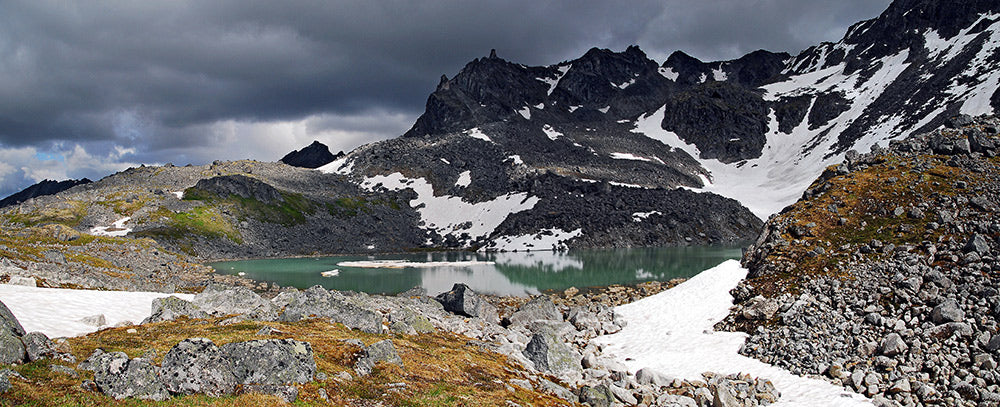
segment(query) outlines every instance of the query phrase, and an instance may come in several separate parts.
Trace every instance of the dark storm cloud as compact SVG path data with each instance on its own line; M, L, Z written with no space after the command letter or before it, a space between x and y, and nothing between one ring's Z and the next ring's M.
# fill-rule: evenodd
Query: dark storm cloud
M487 54L490 48L502 49L506 57L529 63L543 63L554 58L566 58L585 44L603 44L606 38L635 37L634 26L623 23L658 10L656 2L634 2L629 6L527 1L486 4L478 2L298 2L246 1L101 3L33 2L3 5L0 27L5 73L2 88L5 96L0 104L0 140L12 146L48 139L122 138L108 122L121 110L141 112L145 118L170 129L228 119L260 121L295 118L322 112L354 113L376 106L386 109L417 112L441 73L452 73L473 57Z
M706 1L666 0L664 10L639 38L639 42L652 50L651 54L659 56L678 49L706 61L737 58L749 52L760 49L794 54L808 47L824 41L835 42L842 38L848 27L854 23L875 17L888 6L889 0L846 0L832 1L802 0L716 0Z
M758 48L794 52L823 40L836 41L851 23L876 16L888 3L884 0L718 0L546 1L542 0L472 1L200 1L78 2L29 0L0 2L0 148L7 162L0 162L0 196L39 178L39 167L56 177L58 160L31 161L31 157L73 157L103 161L85 174L67 167L66 176L101 176L97 172L137 162L204 162L213 159L252 158L270 160L317 137L337 149L350 149L361 143L399 135L411 125L442 74L453 75L470 60L496 48L501 57L530 65L544 65L578 57L592 46L620 49L636 43L659 62L677 48L704 59L733 58Z

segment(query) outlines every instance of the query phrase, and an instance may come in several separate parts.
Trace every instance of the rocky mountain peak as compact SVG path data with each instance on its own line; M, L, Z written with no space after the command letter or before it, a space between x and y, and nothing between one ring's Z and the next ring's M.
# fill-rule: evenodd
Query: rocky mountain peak
M317 141L313 141L310 145L300 150L296 150L289 153L279 160L280 162L297 167L308 168L317 168L326 164L344 155L342 151L336 155L332 154L326 145Z
M93 182L86 178L78 180L66 180L62 181L46 180L41 181L25 189L0 200L0 208L17 204L36 197L55 194L63 191L78 185L88 184Z

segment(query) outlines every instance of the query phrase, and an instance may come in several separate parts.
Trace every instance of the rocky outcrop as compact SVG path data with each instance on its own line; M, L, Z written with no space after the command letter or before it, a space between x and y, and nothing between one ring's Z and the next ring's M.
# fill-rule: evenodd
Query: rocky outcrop
M222 197L235 196L246 199L250 199L269 204L278 203L284 201L281 192L273 186L260 180L243 175L225 175L200 180L194 185L193 190L185 191L185 196L192 198L200 198L204 195L214 195Z
M195 318L204 318L209 315L199 307L191 302L182 299L175 296L155 298L151 304L151 315L142 322L144 324L149 323L175 320L180 317Z

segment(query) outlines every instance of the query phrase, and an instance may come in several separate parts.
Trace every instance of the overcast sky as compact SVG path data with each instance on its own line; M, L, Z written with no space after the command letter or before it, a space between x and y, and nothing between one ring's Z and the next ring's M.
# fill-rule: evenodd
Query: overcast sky
M43 179L98 178L137 164L182 164L248 158L270 162L317 139L335 150L348 150L367 142L398 136L411 126L443 73L451 77L473 58L486 56L493 47L502 58L530 65L547 65L578 57L593 46L620 51L635 43L660 64L675 49L707 61L735 58L757 49L795 53L820 41L838 41L852 23L877 16L889 4L888 0L705 0L554 1L538 0L462 1L405 0L311 1L98 1L27 0L0 2L0 198Z

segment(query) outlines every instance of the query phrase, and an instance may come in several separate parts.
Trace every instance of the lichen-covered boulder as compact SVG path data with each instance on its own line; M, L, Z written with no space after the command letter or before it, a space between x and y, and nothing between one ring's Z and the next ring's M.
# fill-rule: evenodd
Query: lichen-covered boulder
M272 321L277 319L277 310L273 304L248 288L244 287L235 287L231 288L214 286L209 286L203 292L196 295L192 302L196 306L203 311L217 316L237 314L247 316L255 320Z
M548 296L543 295L534 298L524 305L508 318L512 326L522 326L537 321L563 321L562 314Z
M26 360L27 356L26 349L20 338L14 335L10 330L0 329L0 364L9 364L20 363Z
M581 356L575 352L552 331L543 330L537 333L533 334L522 354L534 363L535 369L541 372L551 373L559 377L565 377L578 374L582 371Z
M21 340L25 346L27 357L29 361L34 361L46 358L54 358L57 354L54 343L43 333L39 332L31 332L22 337Z
M160 401L168 399L169 395L159 376L159 368L146 359L139 358L131 359L123 352L113 352L99 355L94 362L94 381L101 392L116 399L133 398Z
M161 373L166 390L176 394L190 394L201 393L215 397L232 394L237 384L237 379L233 371L232 364L225 356L219 347L210 340L205 338L190 338L182 341L169 350L163 359L161 366Z
M174 296L157 298L152 301L151 308L151 315L143 321L143 324L156 322L171 321L179 317L198 318L205 318L209 315L193 303Z
M239 384L269 384L280 385L294 383L305 383L313 380L316 368L312 347L309 343L290 339L259 340L225 344L220 348L232 365L234 373Z
M344 296L338 293L332 293L319 286L314 286L297 295L292 295L279 318L283 321L296 321L309 318L328 318L333 323L343 323L347 328L356 329L370 333L382 333L382 317L380 313L346 302Z

